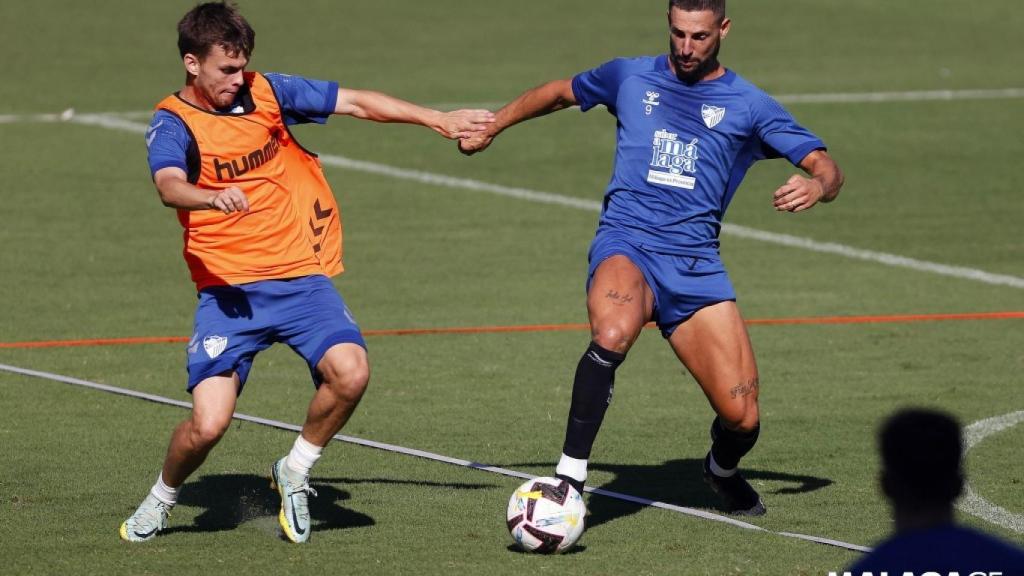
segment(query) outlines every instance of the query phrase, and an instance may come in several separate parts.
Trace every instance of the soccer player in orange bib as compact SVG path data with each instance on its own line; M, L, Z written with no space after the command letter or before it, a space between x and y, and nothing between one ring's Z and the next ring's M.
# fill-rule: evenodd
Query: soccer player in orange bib
M178 24L178 45L187 76L184 88L159 103L146 136L151 174L164 206L175 208L184 230L184 256L199 294L194 331L187 350L188 390L193 396L192 414L174 430L160 475L140 507L120 526L120 538L133 542L148 541L167 526L168 511L175 505L181 486L226 432L255 355L278 341L288 345L306 360L316 389L304 425L289 453L272 464L271 477L281 499L279 521L287 539L298 543L307 541L311 530L308 506L309 472L330 439L344 426L364 393L370 375L365 344L358 325L329 278L342 272L342 231L339 209L316 156L302 147L289 132L289 125L311 122L324 123L332 113L383 122L399 122L423 125L453 140L483 130L494 118L487 110L460 110L444 113L371 91L341 88L335 83L278 74L246 72L254 47L255 33L233 4L214 2L197 5Z

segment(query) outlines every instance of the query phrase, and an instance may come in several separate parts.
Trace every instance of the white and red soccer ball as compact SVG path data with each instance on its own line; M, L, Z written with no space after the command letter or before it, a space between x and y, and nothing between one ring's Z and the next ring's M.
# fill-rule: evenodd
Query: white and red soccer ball
M571 547L583 533L586 508L580 493L566 481L551 477L540 477L526 482L519 486L509 499L507 511L507 527L517 545L525 551L540 553L560 553Z

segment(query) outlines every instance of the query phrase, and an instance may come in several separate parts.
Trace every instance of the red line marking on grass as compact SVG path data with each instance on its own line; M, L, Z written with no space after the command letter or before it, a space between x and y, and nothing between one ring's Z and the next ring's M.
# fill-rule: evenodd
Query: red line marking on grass
M147 344L160 343L188 343L188 337L136 337L134 338L116 338L46 341L12 342L0 343L0 349L9 348L29 349L34 348L71 347L121 345Z
M505 333L526 332L575 331L589 330L591 325L584 323L572 323L568 324L550 324L528 325L499 326L463 327L439 328L410 329L368 330L364 332L364 336L393 336L416 335L461 334Z
M979 313L852 316L776 318L745 320L746 324L754 326L794 325L823 325L901 323L939 321L997 320L1024 319L1024 311ZM498 326L423 328L366 330L363 336L372 337L423 335L510 333L566 331L583 331L591 329L588 323L569 323L565 324L550 324ZM0 342L0 349L20 349L147 344L166 343L188 343L189 337L170 336L166 337L142 337L16 342ZM655 328L653 322L645 328Z

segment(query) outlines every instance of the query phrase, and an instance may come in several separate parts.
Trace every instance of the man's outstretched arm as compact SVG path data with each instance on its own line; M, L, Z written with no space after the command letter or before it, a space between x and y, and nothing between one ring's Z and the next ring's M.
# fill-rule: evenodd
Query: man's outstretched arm
M467 138L487 130L494 120L494 114L487 110L474 109L443 112L424 107L378 92L365 90L339 89L334 113L381 122L392 122L416 124L431 128L446 138L453 139Z
M576 105L577 101L573 91L571 78L552 81L527 91L505 106L497 112L495 121L482 132L460 140L459 147L463 153L470 155L483 150L488 147L494 138L505 129L525 120L541 116Z
M774 192L773 201L774 207L779 211L799 212L810 208L819 202L830 202L836 198L844 182L844 177L839 167L825 150L816 150L806 156L798 165L811 177L809 178L796 174Z

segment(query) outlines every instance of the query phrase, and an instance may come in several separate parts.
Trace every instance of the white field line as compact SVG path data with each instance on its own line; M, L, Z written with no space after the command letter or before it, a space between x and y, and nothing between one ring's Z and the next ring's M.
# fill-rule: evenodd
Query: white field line
M803 249L816 252L833 254L855 259L873 262L894 267L903 268L989 284L1006 286L1016 288L1024 288L1024 278L1008 275L996 274L976 269L942 264L881 252L861 249L835 243L821 242L806 238L754 229L737 225L723 224L723 232L735 236Z
M585 487L585 491L590 493L675 512L690 516L731 525L735 527L809 541L861 552L871 552L870 548L823 537L785 532L774 532L736 519L702 510L675 505L591 487ZM332 438L338 441L421 458L522 479L533 479L534 475L410 448L338 434ZM171 399L160 396L102 384L56 374L0 364L0 370L21 375L54 381L162 404L191 409L191 403ZM233 419L300 433L300 426L243 414L235 413Z
M974 491L968 483L963 497L956 505L962 510L987 521L1019 533L1024 533L1024 514L1014 513L989 502ZM1024 421L1024 410L990 418L973 423L964 429L964 455L984 439L999 432L1003 431Z
M786 104L828 104L905 102L1010 99L1024 98L1024 88L1006 88L1002 89L935 90L925 91L877 92L851 93L793 94L776 96L778 102Z
M60 120L60 114L6 114L4 115L0 115L0 124L25 123L37 123L56 122Z
M942 264L881 252L861 249L836 243L820 242L812 239L777 233L727 223L722 226L723 234L779 245L835 255L901 268L989 284L1024 289L1024 278L1008 275L996 274L977 269ZM488 193L545 204L558 205L595 212L600 210L601 202L597 201L455 177L326 154L319 156L323 164L341 168L426 184ZM100 114L70 114L66 111L59 115L46 115L57 119L35 121L63 121L143 134L148 125L115 116Z

